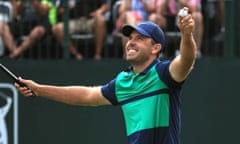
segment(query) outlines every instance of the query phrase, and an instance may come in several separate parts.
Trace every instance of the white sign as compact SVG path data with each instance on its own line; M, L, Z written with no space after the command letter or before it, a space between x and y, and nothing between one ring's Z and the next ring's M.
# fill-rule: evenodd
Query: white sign
M0 83L0 100L2 105L0 107L0 144L10 144L10 139L13 144L18 144L18 95L17 90L12 84L6 83ZM12 124L13 129L12 131L11 138L9 132L11 130L7 129L10 127L6 124ZM10 119L7 119L7 117L11 114L10 111L12 112L12 119L10 123L6 121Z

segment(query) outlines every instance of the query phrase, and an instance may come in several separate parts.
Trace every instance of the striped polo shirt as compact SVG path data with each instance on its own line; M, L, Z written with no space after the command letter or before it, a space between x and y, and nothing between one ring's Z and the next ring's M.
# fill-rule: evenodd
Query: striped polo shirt
M113 105L120 105L123 112L125 122L126 126L126 131L128 138L128 144L180 144L180 96L182 83L178 83L172 79L170 75L169 70L170 61L161 61L157 59L142 72L137 74L133 72L131 66L125 71L119 73L116 78L108 83L102 87L102 92L103 96L107 98Z

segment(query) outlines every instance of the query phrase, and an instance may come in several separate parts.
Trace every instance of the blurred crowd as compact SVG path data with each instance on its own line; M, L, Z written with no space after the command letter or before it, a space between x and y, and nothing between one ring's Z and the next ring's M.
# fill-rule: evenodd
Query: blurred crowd
M213 16L217 21L217 30L212 32L211 37L213 42L222 42L224 31L224 9L223 0L214 0L210 2L207 0L67 0L0 0L0 56L13 59L24 58L28 58L29 51L34 51L38 55L44 51L52 51L53 55L57 53L62 56L64 43L67 37L68 43L69 55L74 59L80 60L90 57L94 59L99 60L105 57L124 57L124 52L122 48L126 42L126 38L121 36L120 30L123 25L128 24L134 25L144 21L152 21L159 25L165 32L173 32L177 33L178 29L176 24L177 14L180 8L187 6L190 12L195 20L196 26L194 33L198 48L197 57L201 58L206 52L204 41L206 23L206 19L211 20ZM120 51L119 55L112 54L114 43L119 43L116 51ZM178 48L174 48L172 53L166 52L162 52L169 56L177 55ZM81 44L75 41L80 41L84 43L89 40L87 45ZM179 34L174 36L179 38ZM89 52L93 53L89 57ZM51 38L46 40L46 37ZM65 25L67 19L67 25ZM117 39L120 43L116 41Z

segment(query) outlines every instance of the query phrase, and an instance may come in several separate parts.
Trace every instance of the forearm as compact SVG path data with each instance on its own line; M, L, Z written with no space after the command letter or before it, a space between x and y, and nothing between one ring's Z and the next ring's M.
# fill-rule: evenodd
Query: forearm
M38 97L39 96L49 99L68 104L77 105L87 105L92 106L103 105L107 105L111 104L102 94L101 90L101 86L89 87L91 86L59 86L49 85L39 84L31 80L22 79L20 76L18 79L20 83L21 83L26 86L22 86L17 83L15 83L16 88L25 96L30 96L34 95Z
M192 33L188 34L182 34L182 36L180 44L180 50L182 59L188 63L190 63L190 64L194 62L196 54L196 50L197 48L196 43L195 41Z
M39 85L34 91L37 95L45 98L50 99L64 103L68 104L77 105L96 105L97 103L97 101L95 101L91 100L91 96L92 96L94 92L98 90L99 89L95 87L91 87L73 86L69 86L65 87L57 86L43 85Z
M187 68L193 64L195 60L196 55L197 47L193 34L195 26L195 22L191 14L187 14L189 15L183 16L179 15L178 25L182 35L181 38L180 46L181 60L183 64ZM189 12L189 9L186 7L185 6L182 10Z
M100 8L99 10L101 11L101 14L105 14L108 10L109 12L109 8L110 9L108 4L103 4Z
M196 51L197 47L196 49L196 44L192 33L190 34L183 34L182 37L180 44L180 49L182 65L184 66L185 70L183 68L183 71L190 71L193 67L194 62L195 64Z
M177 56L173 61L170 66L170 72L173 79L179 82L181 82L186 79L186 78L189 74L193 68L193 66L195 62L195 57L196 45L194 40L192 34L188 34L190 35L182 35L181 41L180 44L180 55Z

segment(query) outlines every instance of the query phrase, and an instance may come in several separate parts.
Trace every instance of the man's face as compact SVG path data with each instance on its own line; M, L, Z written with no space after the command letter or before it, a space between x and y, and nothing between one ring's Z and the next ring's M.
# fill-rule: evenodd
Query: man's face
M127 44L126 42L125 50L126 56L126 60L133 64L136 64L143 63L149 59L153 54L152 55L152 50L154 45L152 39L148 37L142 35L135 31L133 31L129 37Z

